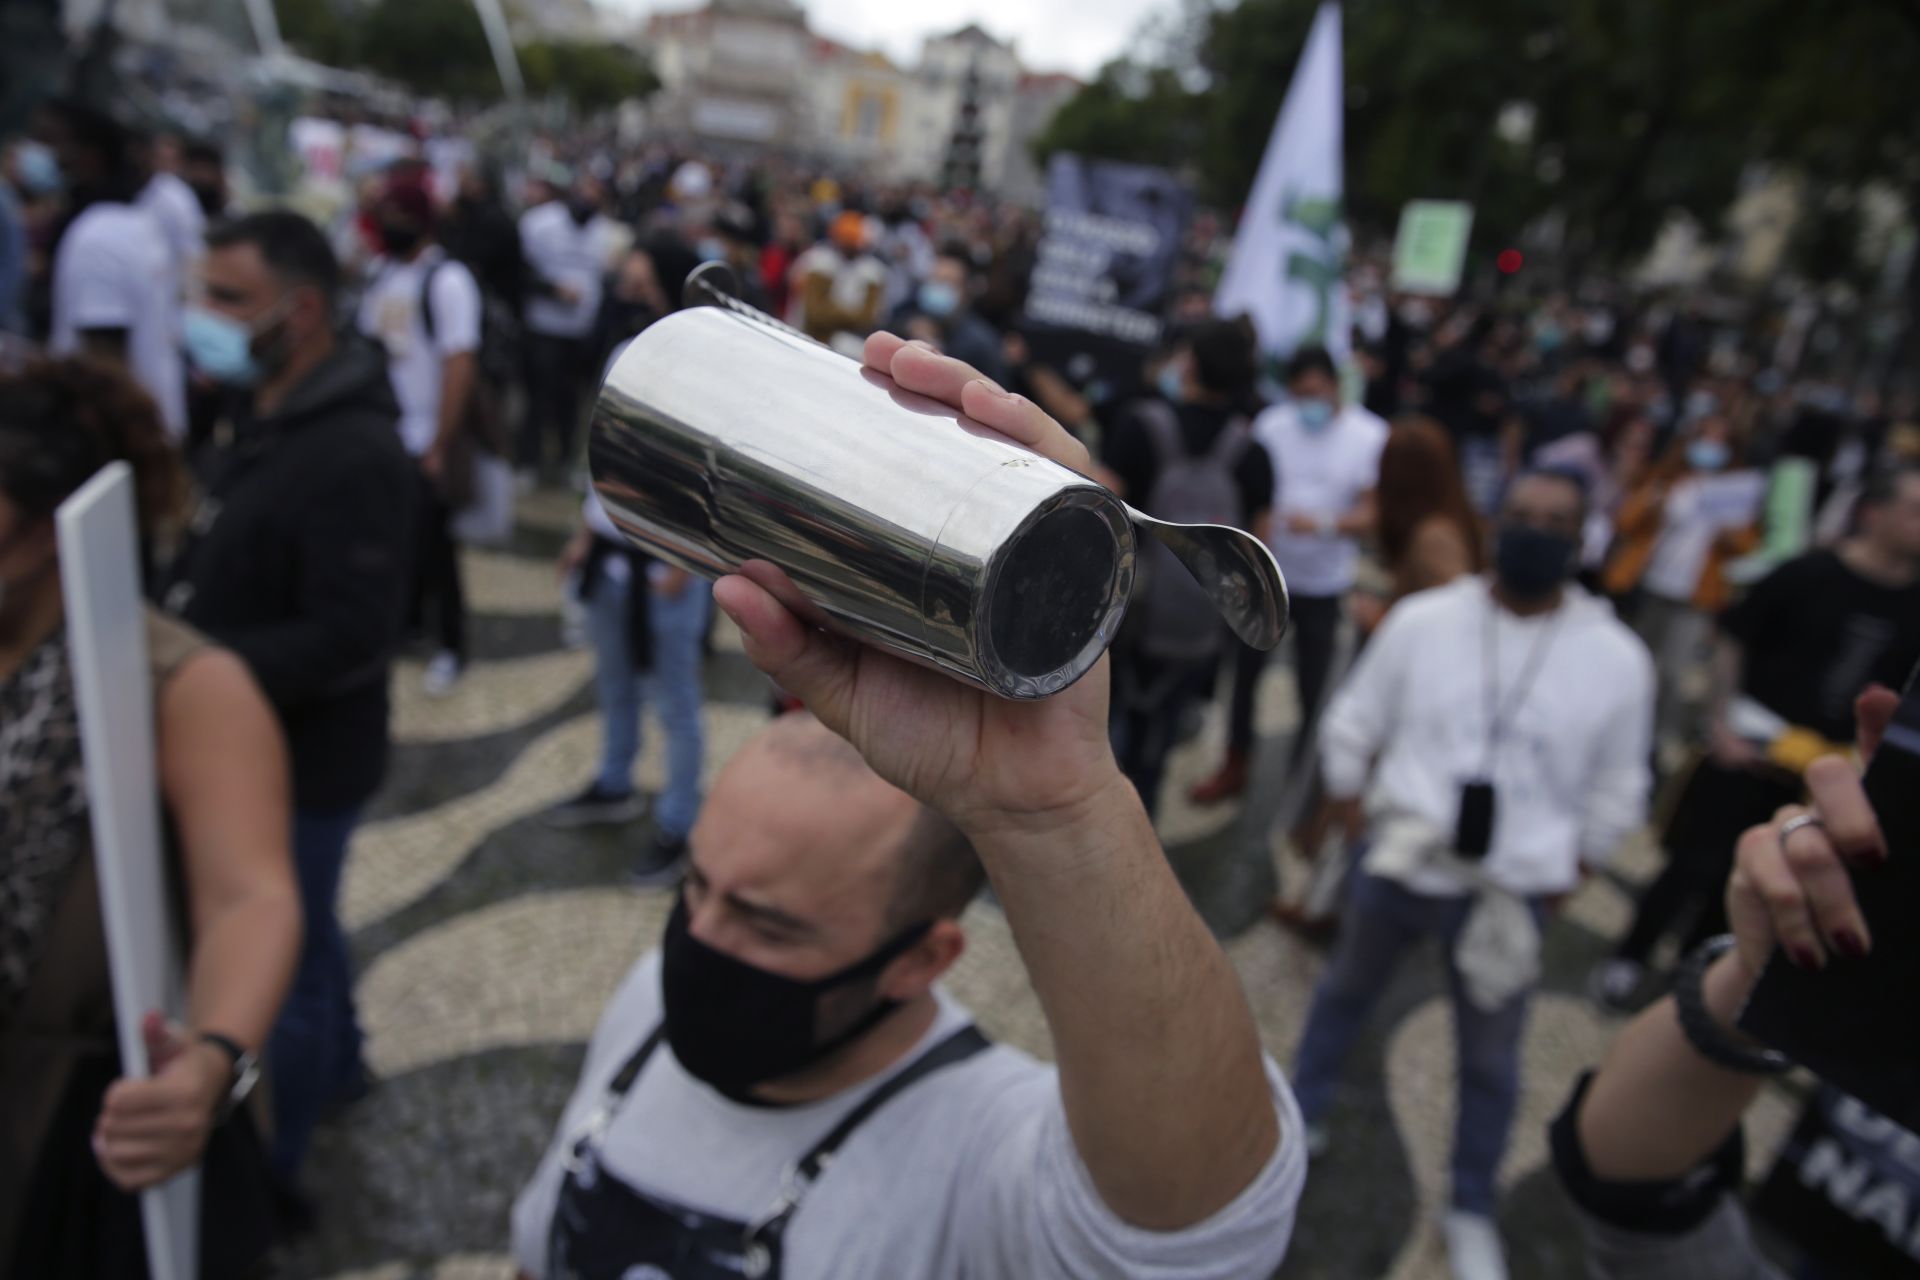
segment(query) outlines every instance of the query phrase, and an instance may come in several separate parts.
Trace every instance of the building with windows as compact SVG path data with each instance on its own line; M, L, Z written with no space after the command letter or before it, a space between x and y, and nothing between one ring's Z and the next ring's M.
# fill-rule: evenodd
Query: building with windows
M999 41L977 25L970 24L957 31L925 41L913 78L913 95L907 111L899 161L899 174L918 180L941 181L957 164L976 175L978 185L994 190L1003 174L1013 133L1014 104L1022 71L1012 43Z
M880 53L858 50L818 35L812 39L805 81L809 109L808 132L804 147L825 160L879 176L896 176L914 85L913 78Z
M803 11L791 0L712 0L700 9L653 14L639 37L664 87L647 105L649 129L705 147L771 146L882 178L1017 190L1021 199L1038 200L1042 184L1025 148L1079 83L1066 75L1025 73L1012 46L973 24L926 41L917 67L904 69L880 53L857 49L808 31Z
M648 104L652 127L704 145L804 146L808 114L802 76L812 47L803 12L790 0L713 0L701 9L653 14L645 26L645 47L663 87Z

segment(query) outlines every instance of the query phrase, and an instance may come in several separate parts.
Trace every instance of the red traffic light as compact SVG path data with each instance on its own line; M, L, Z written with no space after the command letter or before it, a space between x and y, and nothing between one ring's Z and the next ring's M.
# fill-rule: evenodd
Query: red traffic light
M1498 254L1496 260L1496 268L1502 275L1511 275L1517 273L1524 265L1524 256L1518 249L1508 248Z

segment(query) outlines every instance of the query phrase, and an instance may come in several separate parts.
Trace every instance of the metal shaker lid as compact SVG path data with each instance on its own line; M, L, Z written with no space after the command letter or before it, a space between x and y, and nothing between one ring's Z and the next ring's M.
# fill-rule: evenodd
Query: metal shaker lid
M1038 506L1000 548L989 565L975 630L980 670L994 691L1015 698L1038 698L1057 693L1084 675L1098 660L1116 634L1132 590L1135 553L1134 532L1122 505L1108 492L1091 484L1064 489Z

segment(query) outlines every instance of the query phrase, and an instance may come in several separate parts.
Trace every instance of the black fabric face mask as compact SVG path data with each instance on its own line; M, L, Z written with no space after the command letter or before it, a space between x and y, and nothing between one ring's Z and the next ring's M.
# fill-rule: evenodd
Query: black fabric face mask
M419 245L423 239L423 233L416 229L401 224L381 223L378 229L383 247L388 254L395 257L405 257L411 254Z
M1573 537L1510 523L1498 529L1495 550L1495 574L1512 598L1523 601L1544 599L1563 583L1571 571L1577 544Z
M676 900L662 943L664 1020L667 1041L682 1067L726 1096L745 1102L752 1087L801 1072L857 1039L900 1006L897 1001L876 999L867 1013L837 1034L821 1039L818 1023L822 998L845 986L872 978L927 934L932 921L912 925L856 964L820 979L805 981L774 974L707 946L692 935L684 893Z

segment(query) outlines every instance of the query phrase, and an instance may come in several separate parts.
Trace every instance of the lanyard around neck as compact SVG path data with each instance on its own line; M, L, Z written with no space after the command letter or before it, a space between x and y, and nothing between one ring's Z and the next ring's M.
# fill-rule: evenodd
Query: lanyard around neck
M1563 600L1532 645L1519 679L1509 691L1504 708L1500 703L1498 683L1499 668L1497 639L1499 603L1488 590L1485 635L1485 691L1488 731L1486 752L1481 774L1490 777L1501 741L1513 724L1544 664L1545 659L1567 606Z

